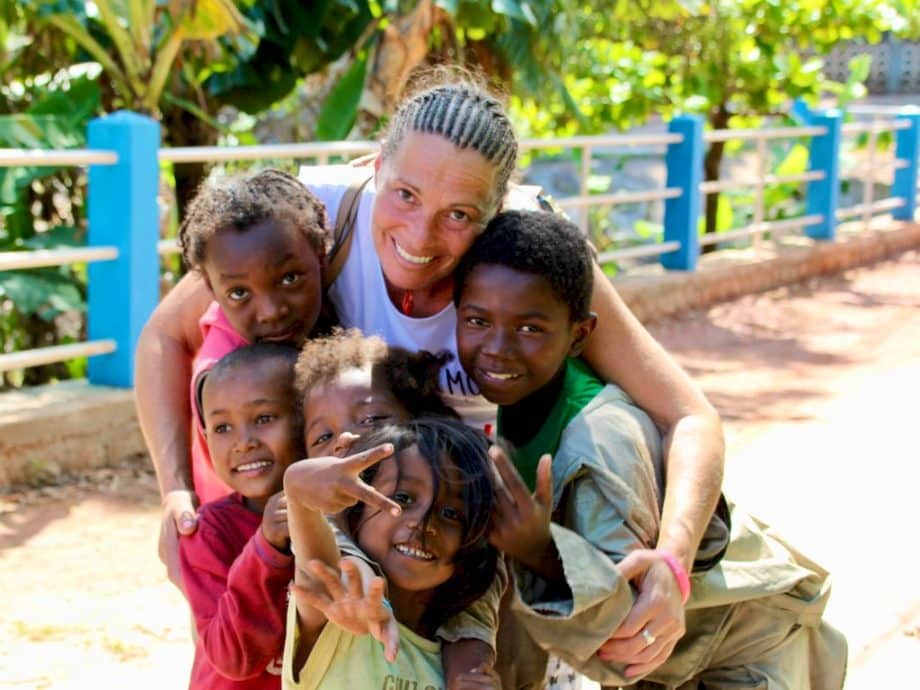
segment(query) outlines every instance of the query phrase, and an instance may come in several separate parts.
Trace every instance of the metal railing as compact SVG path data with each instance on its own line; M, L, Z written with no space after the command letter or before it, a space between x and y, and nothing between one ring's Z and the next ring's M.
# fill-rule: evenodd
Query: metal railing
M96 247L6 252L0 252L0 271L19 270L79 263L89 263L114 260L118 258L118 248L113 246L96 246ZM78 343L45 347L10 353L0 353L0 372L27 368L81 357L113 353L118 348L114 339L100 339ZM55 151L0 149L0 167L112 165L118 164L118 153L94 150L77 150Z
M562 208L574 211L648 201L665 203L662 241L601 252L601 263L658 256L666 269L694 270L702 246L750 238L756 246L765 233L778 234L801 229L815 239L834 239L837 221L860 217L866 226L874 213L891 212L898 218L912 218L920 198L917 160L920 153L920 113L906 113L870 121L843 124L839 114L816 115L808 126L761 129L703 131L703 120L694 116L680 116L669 123L667 132L522 140L520 150L568 149L580 151L580 194L556 200ZM224 147L159 148L159 128L152 121L130 113L119 113L91 123L88 150L28 151L0 149L0 166L89 166L89 246L34 251L0 252L0 272L79 263L90 264L88 320L89 337L87 342L0 354L0 371L24 368L84 356L91 357L89 377L92 382L126 386L132 385L134 351L140 330L158 300L158 256L177 251L175 239L160 239L156 208L159 163L215 162L302 159L322 163L376 152L377 142L364 141ZM597 151L641 146L660 147L668 176L664 188L591 194L588 183ZM746 188L753 190L754 202L750 224L701 237L698 230L702 199L708 194ZM754 174L741 178L706 182L701 179L705 146L730 140L755 142ZM810 139L809 170L780 176L768 170L767 143L773 139ZM766 220L765 193L771 185L807 183L807 211L794 219ZM865 135L868 139L866 164L840 171L840 138ZM861 178L865 184L861 203L840 209L836 194L841 178ZM891 171L895 178L891 196L876 200L872 181L880 170ZM896 156L882 160L874 149L882 132L892 132L897 139Z

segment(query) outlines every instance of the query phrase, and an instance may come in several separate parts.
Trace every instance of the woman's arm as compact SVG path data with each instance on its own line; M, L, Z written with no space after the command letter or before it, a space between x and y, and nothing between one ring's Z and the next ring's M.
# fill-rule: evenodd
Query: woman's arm
M135 380L137 413L146 444L155 468L163 504L163 512L160 539L160 557L166 565L171 580L178 584L178 533L189 534L195 530L197 498L194 493L190 460L190 421L189 390L192 358L202 342L198 322L212 299L210 292L198 273L192 272L183 277L157 307L141 333L136 352Z

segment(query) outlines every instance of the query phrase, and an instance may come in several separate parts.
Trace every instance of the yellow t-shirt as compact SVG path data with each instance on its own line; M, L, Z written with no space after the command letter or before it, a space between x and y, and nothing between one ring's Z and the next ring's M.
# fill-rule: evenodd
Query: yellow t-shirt
M444 682L439 643L422 637L403 625L399 625L400 640L399 651L395 662L391 664L385 659L383 645L370 635L354 635L331 623L325 625L300 673L298 683L293 680L293 662L299 639L299 631L295 599L291 597L288 608L282 679L284 690L423 690L443 690Z

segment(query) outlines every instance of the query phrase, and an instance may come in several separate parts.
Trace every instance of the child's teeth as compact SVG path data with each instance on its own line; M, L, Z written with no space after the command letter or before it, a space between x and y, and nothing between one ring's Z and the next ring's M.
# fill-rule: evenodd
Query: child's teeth
M432 560L435 556L429 552L404 545L397 545L397 550L406 555L415 558L426 560Z
M506 373L490 372L486 372L489 377L498 379L502 380L506 380L516 378L517 374Z
M235 471L241 472L259 469L270 466L272 462L268 461L258 461L256 462L249 463L235 467Z

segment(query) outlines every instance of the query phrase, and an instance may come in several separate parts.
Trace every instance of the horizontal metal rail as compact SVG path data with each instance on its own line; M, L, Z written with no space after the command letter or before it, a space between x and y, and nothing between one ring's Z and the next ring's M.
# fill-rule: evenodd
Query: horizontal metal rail
M181 250L177 238L171 238L167 239L159 240L157 244L157 251L160 256L179 253Z
M7 252L0 252L0 271L14 270L63 265L74 263L89 263L117 259L119 255L118 248L110 246L101 246L85 248L67 248L43 250Z
M872 116L876 117L883 116L892 116L904 113L908 113L917 112L917 106L911 105L861 105L853 104L847 106L846 110L848 114L863 116Z
M601 253L597 257L598 263L603 264L620 259L639 258L652 256L656 256L680 249L681 243L677 241L669 241L667 242L657 243L613 250Z
M665 145L683 142L683 135L663 132L662 133L576 136L550 139L540 138L531 138L520 140L518 146L519 150L527 151L536 149L557 148L604 147L626 147L650 145Z
M879 200L866 204L860 204L836 210L835 214L836 220L843 220L867 213L876 213L895 209L905 205L905 199L898 197L890 197L885 199Z
M767 221L750 225L724 232L716 233L708 233L700 236L699 242L700 246L705 246L766 233L776 234L790 230L797 229L821 222L824 218L820 213L789 219L774 221Z
M375 152L379 149L379 143L372 141L354 141L350 142L317 142L293 144L275 144L232 147L222 146L200 147L179 147L161 148L158 153L158 160L176 163L277 159L293 159L314 157L325 160L334 155L359 155Z
M710 130L703 133L703 140L708 143L732 140L762 140L782 138L793 138L809 136L821 136L827 133L827 128L823 126L805 126L803 127L783 127L772 129L726 129Z
M875 172L886 170L896 170L908 167L909 162L902 159L896 159L888 161L877 161L869 165L859 166L842 170L839 173L840 178L854 178L858 177L864 179L871 176Z
M661 190L627 192L571 197L556 200L557 204L564 208L577 208L589 206L610 206L620 204L660 200L680 197L683 191L678 188L668 188Z
M32 349L17 352L0 354L0 371L7 371L21 369L68 360L84 356L92 356L113 353L116 349L116 342L112 339L86 342Z
M0 167L12 167L17 166L34 167L98 165L113 165L118 163L118 156L116 152L87 149L53 150L0 148Z
M903 120L898 120L889 119L885 120L876 120L868 122L858 122L846 123L841 125L841 134L848 135L873 132L878 133L906 129L911 126L909 121Z
M757 186L761 181L756 178L746 178L744 179L704 182L700 184L700 191L705 194L720 192L730 189L744 188ZM827 176L824 171L816 170L802 173L782 176L774 175L765 175L761 182L766 186L788 183L804 182L823 179Z

